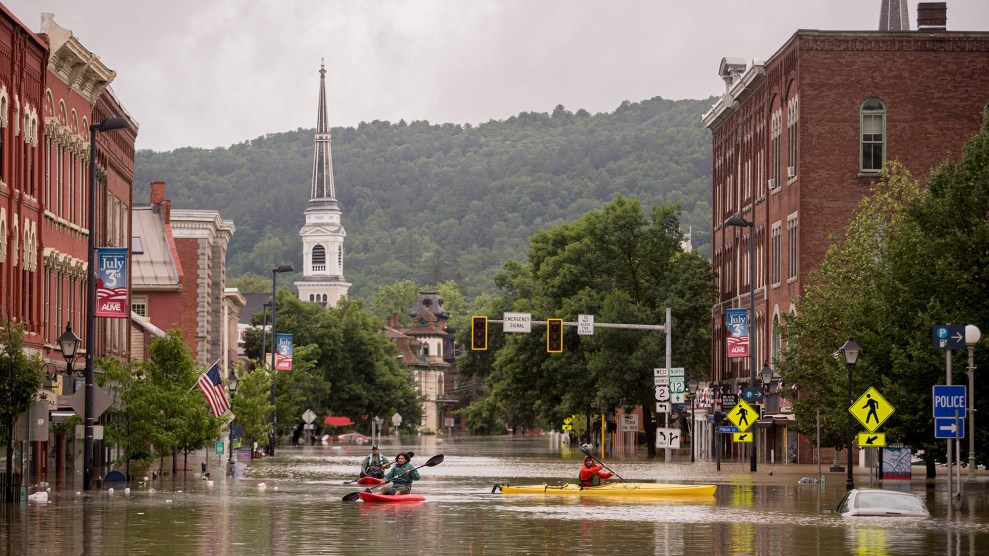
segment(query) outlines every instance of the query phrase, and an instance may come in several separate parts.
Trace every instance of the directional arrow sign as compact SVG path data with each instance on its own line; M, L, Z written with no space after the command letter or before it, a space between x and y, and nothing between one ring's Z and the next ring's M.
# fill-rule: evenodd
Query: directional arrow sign
M935 325L932 330L932 345L934 349L945 350L965 349L964 325L957 325L945 324L943 325Z
M749 443L753 442L753 434L748 432L743 432L739 433L733 433L733 441L739 443Z
M868 433L858 433L858 447L886 447L886 440L885 433L875 433L872 432Z
M965 421L961 419L949 418L935 418L935 437L941 439L960 439L965 437Z

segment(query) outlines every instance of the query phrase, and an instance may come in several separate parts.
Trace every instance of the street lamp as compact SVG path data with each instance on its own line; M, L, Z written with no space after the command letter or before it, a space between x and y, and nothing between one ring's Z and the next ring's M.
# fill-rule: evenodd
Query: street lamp
M89 125L90 134L88 210L87 296L86 331L86 342L84 417L84 459L83 490L90 490L92 483L91 475L93 464L94 388L95 325L97 272L95 262L96 236L96 133L125 129L131 127L126 119L116 116L112 116L103 121Z
M275 332L276 296L276 279L278 273L292 272L295 269L290 265L282 265L272 270L271 329L271 374L270 403L272 407L270 417L271 427L269 441L269 455L273 457L275 453L276 433L275 427L276 421L275 398L275 355L276 351Z
M769 395L769 391L771 388L771 382L773 378L774 374L773 369L769 366L767 361L760 372L762 383L766 387L766 391L764 395L764 398Z
M228 391L230 392L231 404L232 405L238 387L239 381L234 369L231 369L228 379ZM228 425L229 429L229 447L228 464L229 474L232 474L233 458L233 419Z
M975 405L974 400L974 348L981 338L981 331L976 325L967 325L965 328L965 337L968 353L968 426L969 447L968 464L970 479L974 480L976 475L975 439L974 420Z
M688 382L687 387L690 397L691 402L690 425L689 431L691 435L691 462L695 462L695 451L694 446L695 446L694 423L694 402L699 383L695 378L691 378Z
M852 382L854 367L857 362L858 357L862 349L855 341L853 335L850 335L847 341L839 348L843 355L846 363L848 379L847 386L847 391L849 407L852 405ZM854 488L852 465L852 448L853 442L852 415L850 410L847 415L847 469L846 490L850 490Z
M755 351L753 341L755 303L754 298L754 260L753 256L754 240L754 222L745 220L738 213L728 219L725 223L726 226L737 227L749 227L749 272L750 276L749 309L749 353L750 357L749 378L749 386L754 388L755 382ZM753 434L753 441L750 466L751 473L757 471L757 435Z

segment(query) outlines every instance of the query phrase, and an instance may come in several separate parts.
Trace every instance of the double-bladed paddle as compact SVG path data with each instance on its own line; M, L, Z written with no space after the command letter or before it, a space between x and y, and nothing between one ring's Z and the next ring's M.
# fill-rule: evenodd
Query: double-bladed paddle
M443 462L444 458L444 454L439 454L432 457L423 464L414 468L415 471L423 467L431 467L439 464ZM346 502L357 500L361 491L349 493L341 499ZM392 482L395 478L389 480L374 486L377 487Z
M611 469L601 461L596 458L593 454L591 454L589 450L583 446L580 447L581 451L586 455L591 458L602 466L610 472L616 477L623 482L625 482L625 480L613 470Z

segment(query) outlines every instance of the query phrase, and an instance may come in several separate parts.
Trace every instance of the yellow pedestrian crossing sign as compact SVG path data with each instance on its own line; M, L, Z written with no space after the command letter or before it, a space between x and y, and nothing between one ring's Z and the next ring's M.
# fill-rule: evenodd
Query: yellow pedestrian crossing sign
M744 432L750 428L758 418L759 414L748 404L743 400L739 400L734 407L726 416L734 425L738 427L740 432Z
M739 443L749 443L753 442L754 433L748 432L742 432L738 433L733 433L733 441Z
M894 411L893 406L882 397L877 390L871 387L849 408L849 412L870 432L873 432L881 425L885 422Z
M858 433L858 446L863 448L874 447L872 448L885 447L886 445L886 438L885 433L877 433L869 432L867 433Z

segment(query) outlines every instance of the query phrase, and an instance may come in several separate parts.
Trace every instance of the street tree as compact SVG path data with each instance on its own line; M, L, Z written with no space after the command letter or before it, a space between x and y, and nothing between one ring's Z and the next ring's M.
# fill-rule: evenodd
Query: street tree
M24 351L24 331L22 325L5 318L0 327L0 440L6 447L6 466L4 484L7 490L2 493L4 501L12 502L15 485L13 464L14 460L14 426L19 416L27 411L36 398L42 385L41 359L29 356Z

